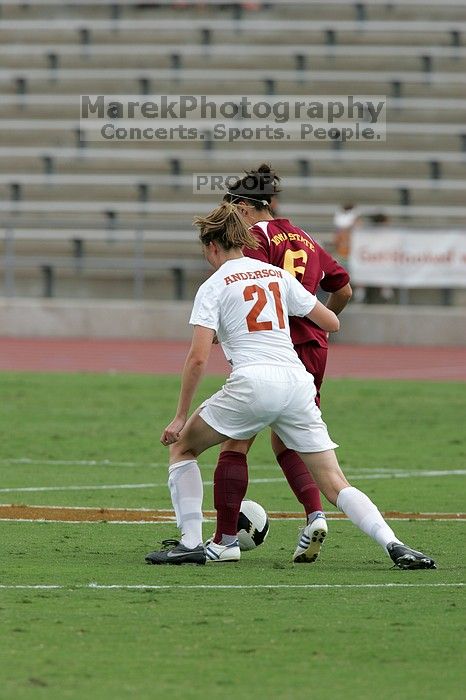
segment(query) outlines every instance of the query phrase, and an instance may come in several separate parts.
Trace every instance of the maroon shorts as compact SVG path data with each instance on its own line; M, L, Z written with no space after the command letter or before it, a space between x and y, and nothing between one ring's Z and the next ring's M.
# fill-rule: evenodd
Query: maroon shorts
M308 372L314 376L314 382L317 390L316 401L317 405L320 406L320 389L323 381L327 358L328 348L323 348L314 341L309 341L309 342L296 345L294 347L300 359Z

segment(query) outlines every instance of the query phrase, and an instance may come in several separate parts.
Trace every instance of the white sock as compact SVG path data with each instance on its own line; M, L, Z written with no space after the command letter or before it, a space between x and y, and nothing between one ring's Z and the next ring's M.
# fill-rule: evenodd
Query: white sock
M224 545L228 545L236 543L238 539L236 535L232 535L224 534L222 532L222 539L221 544Z
M321 516L322 513L323 515L323 511L313 511L313 512L308 514L307 518L308 524L310 524L315 520L317 516Z
M200 470L196 460L187 460L172 464L169 468L169 476L168 483L179 529L181 530L181 543L188 548L194 548L202 543L202 519L203 485Z
M386 550L387 543L393 542L402 543L396 537L393 531L385 521L377 508L367 495L352 486L343 488L338 495L337 502L337 507L348 516L351 521Z

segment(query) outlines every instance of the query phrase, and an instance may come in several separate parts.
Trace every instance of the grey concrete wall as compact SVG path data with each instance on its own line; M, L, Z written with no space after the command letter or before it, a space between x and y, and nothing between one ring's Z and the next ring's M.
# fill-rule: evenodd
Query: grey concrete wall
M141 302L104 300L56 300L16 299L0 299L0 335L10 337L74 337L164 339L182 340L191 338L191 331L188 322L192 302ZM341 343L407 345L437 345L466 346L466 308L430 307L370 306L352 303L341 316L341 329L334 341Z
M335 337L335 342L361 344L466 346L466 309L435 306L431 307L407 306L370 305L352 304L340 315L341 327L339 333Z
M0 335L18 337L77 337L151 339L189 339L191 334L188 322L192 302L140 302L107 300L103 301L94 300L0 299Z

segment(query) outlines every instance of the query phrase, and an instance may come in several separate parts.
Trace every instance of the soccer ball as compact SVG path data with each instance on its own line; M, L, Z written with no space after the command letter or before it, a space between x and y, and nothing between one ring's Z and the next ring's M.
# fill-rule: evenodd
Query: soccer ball
M238 523L238 538L240 550L245 551L251 550L262 544L265 540L269 531L269 522L267 514L263 507L259 504L251 500L242 500Z

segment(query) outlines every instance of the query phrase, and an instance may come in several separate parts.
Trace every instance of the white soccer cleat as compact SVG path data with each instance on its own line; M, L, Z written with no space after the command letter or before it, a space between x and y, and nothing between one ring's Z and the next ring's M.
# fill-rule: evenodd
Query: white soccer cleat
M302 529L298 540L298 544L293 556L293 563L312 563L317 559L328 531L328 527L324 513L319 513L312 522Z
M238 540L228 545L218 544L212 541L206 543L205 549L206 557L206 563L215 562L236 562L240 560L241 554L238 542Z

